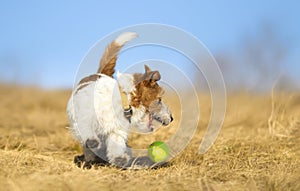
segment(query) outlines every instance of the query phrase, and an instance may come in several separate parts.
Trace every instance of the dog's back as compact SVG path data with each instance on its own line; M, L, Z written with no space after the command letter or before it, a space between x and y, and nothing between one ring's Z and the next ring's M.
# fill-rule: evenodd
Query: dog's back
M129 125L127 120L123 116L123 111L121 99L118 89L118 85L115 79L113 79L118 54L124 44L137 36L136 33L128 32L122 34L105 48L106 49L100 61L97 73L86 77L81 80L73 92L71 97L68 103L67 110L68 117L71 124L72 131L76 138L83 144L86 140L99 135L107 134L115 129L115 127L120 126L119 122L125 127Z

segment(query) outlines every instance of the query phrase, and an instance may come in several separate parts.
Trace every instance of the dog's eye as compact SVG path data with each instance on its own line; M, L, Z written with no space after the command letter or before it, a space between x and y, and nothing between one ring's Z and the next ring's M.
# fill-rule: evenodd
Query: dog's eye
M162 100L159 96L158 101L158 103L161 103Z

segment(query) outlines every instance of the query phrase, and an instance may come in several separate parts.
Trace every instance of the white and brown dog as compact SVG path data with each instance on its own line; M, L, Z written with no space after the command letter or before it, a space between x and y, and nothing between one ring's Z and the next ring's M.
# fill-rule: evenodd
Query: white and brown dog
M67 106L67 112L72 131L78 141L82 144L84 152L82 156L75 158L75 162L84 162L85 167L89 167L93 164L104 163L106 161L110 164L122 167L128 167L132 165L133 159L130 149L127 145L127 139L130 128L136 128L143 132L149 132L153 131L153 120L157 121L167 126L173 119L170 111L161 98L163 90L157 83L160 79L160 73L157 71L152 71L149 67L145 65L145 73L131 74L117 74L117 80L113 78L114 70L116 63L118 54L123 45L137 36L137 33L128 32L122 34L110 44L107 47L101 59L97 73L84 78L79 83L73 92ZM151 161L145 159L142 165L151 166Z

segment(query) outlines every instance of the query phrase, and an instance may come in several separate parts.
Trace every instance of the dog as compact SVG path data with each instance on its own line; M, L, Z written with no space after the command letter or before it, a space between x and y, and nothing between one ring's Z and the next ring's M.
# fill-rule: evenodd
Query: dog
M125 43L137 37L137 34L133 32L124 32L107 46L100 61L98 72L82 79L73 91L67 106L67 113L73 135L79 141L83 148L83 156L76 156L74 160L76 164L83 162L84 167L90 168L94 164L108 164L124 168L130 167L134 163L142 166L149 167L154 164L150 159L145 156L140 158L141 160L132 157L131 149L127 146L127 140L130 128L134 128L144 132L152 132L154 128L153 122L156 121L166 126L172 122L173 118L170 109L162 100L163 89L157 83L161 78L159 71L152 71L146 64L144 73L137 73L133 74L121 73L117 73L117 79L114 79L115 68L118 54Z

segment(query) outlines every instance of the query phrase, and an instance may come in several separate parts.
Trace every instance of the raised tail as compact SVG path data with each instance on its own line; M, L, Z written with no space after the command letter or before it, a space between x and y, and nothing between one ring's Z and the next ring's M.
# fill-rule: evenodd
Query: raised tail
M114 70L116 63L118 54L120 50L125 44L127 42L137 37L137 33L131 32L126 32L124 33L123 33L119 36L111 43L107 46L105 51L100 61L99 67L97 73L100 73L105 74L112 77L115 71L115 68Z

